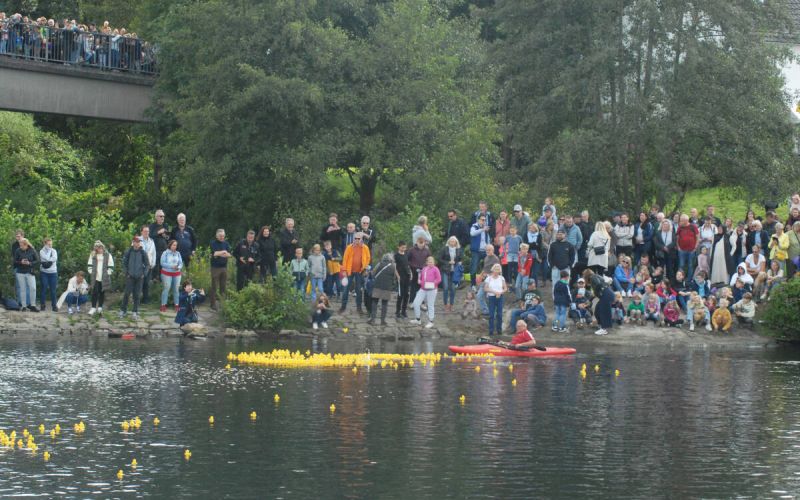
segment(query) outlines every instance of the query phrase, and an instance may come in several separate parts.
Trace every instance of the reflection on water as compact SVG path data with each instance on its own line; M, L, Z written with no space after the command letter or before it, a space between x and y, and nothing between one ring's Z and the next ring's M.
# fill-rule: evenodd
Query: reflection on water
M0 496L73 497L135 495L194 498L203 497L489 497L511 498L596 496L613 497L792 497L800 491L800 359L797 352L715 351L660 348L579 348L578 356L556 359L498 359L495 376L492 364L463 362L395 369L276 370L242 365L225 370L227 350L270 350L273 345L100 339L31 340L0 338L0 430L33 431L40 452L0 449ZM443 350L443 346L389 345L370 345L371 350ZM355 352L364 346L326 343L294 347ZM36 429L42 422L48 431L58 422L64 430L54 441ZM142 428L123 432L121 421L140 415ZM82 418L87 432L76 436L71 427ZM578 374L583 362L589 367L585 381ZM120 468L126 472L122 482L114 477ZM48 463L41 458L45 449L53 455ZM183 460L183 449L191 449L191 460ZM155 415L162 421L157 428L151 423Z

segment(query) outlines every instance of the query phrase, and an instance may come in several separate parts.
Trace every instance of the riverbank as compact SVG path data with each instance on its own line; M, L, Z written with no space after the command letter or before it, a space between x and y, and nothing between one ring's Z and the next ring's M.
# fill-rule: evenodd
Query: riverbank
M0 311L0 335L45 335L49 334L118 337L130 333L143 338L179 337L189 333L194 336L213 338L339 338L378 339L397 342L434 341L438 343L468 344L487 334L488 324L485 319L462 319L459 313L444 313L441 307L437 310L434 327L429 329L409 324L408 320L397 320L391 312L387 318L387 326L374 326L367 323L368 317L357 313L353 303L344 314L335 314L328 323L330 328L314 330L310 327L302 329L267 332L227 328L219 315L203 306L200 311L201 323L190 331L184 331L174 322L175 312L160 313L153 305L143 307L138 321L131 320L130 313L125 319L118 318L116 307L106 308L103 315L89 316L84 306L82 312L71 315L46 311L37 313ZM570 345L574 343L598 345L636 345L643 344L753 348L775 346L775 340L761 335L755 330L734 327L730 333L710 332L701 327L691 333L687 328L662 328L649 325L645 326L625 325L611 329L607 336L595 336L593 328L576 329L572 324L568 333L556 333L545 327L533 332L539 343L546 345ZM508 325L510 310L506 307L504 325Z

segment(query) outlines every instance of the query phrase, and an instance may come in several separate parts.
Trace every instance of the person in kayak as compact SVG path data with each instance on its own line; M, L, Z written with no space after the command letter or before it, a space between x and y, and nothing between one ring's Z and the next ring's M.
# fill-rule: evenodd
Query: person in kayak
M498 345L505 347L511 346L518 347L531 347L536 345L536 341L532 334L528 331L527 324L524 320L518 320L516 323L516 330L511 342L498 341Z

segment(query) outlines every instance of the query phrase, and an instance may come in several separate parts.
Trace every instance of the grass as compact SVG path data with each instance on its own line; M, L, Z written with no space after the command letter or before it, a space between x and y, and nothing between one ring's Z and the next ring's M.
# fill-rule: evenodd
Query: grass
M745 200L743 195L735 190L723 188L707 188L689 191L679 209L688 213L691 208L697 208L700 214L704 216L706 205L713 204L716 208L716 215L722 219L729 217L736 222L745 219L746 214L749 209L753 209L756 215L762 217L766 214L763 207L759 202L749 203Z

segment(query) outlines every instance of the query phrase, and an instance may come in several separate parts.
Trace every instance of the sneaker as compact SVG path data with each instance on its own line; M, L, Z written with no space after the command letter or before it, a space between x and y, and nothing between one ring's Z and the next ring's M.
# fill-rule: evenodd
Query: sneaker
M433 327L434 325L434 323L430 322L428 322L425 326L426 329L429 329Z
M557 332L560 330L554 323L551 328L552 331Z
M760 296L760 300L763 301L767 298L767 294L765 293L764 293Z
M327 329L329 328L327 323L326 322L322 322L321 325L323 329Z
M98 310L96 308L92 307L89 311L88 313L90 316L96 314L94 313Z
M136 321L140 320L139 319L139 315L138 312L133 312L132 315L132 319Z
M689 327L689 331L693 332L695 329L694 325L692 322Z
M120 319L125 318L126 314L126 312L124 311L119 311L118 316Z
M103 313L103 307L98 307L97 309L97 313L102 315Z
M51 310L54 312L57 312L58 310L56 306L51 306Z
M313 322L312 324L312 328L315 330L319 329L318 328L318 324L317 322Z
M633 296L633 295L631 291L628 291L627 293L627 297L630 298L634 297Z
M39 312L39 310L36 306L32 305L29 305L28 308L29 311L34 312Z
M160 307L160 311L161 313L165 313L167 312L167 308L166 305L161 305Z
M570 331L565 327L561 328L560 327L557 331L560 333L567 333Z
M422 322L418 319L414 319L409 321L409 323L413 325L420 325L421 323Z
M711 331L712 330L712 326L710 324L706 324L705 328L706 328L707 331Z
M594 332L596 336L597 335L601 335L599 336L606 335L608 334L607 330L601 328Z
M74 312L72 307L68 307L68 314L70 315L74 314L72 313Z
M76 309L79 314L81 310L81 309L79 305L75 307L77 308Z
M339 310L338 308L338 313L341 314L345 312L347 310L343 307L342 306Z

